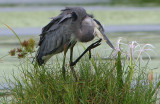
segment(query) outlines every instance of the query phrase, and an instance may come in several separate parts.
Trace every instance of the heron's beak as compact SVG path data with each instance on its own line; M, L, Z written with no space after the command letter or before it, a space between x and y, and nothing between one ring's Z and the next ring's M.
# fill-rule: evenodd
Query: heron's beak
M112 44L103 31L101 31L95 27L95 29L94 29L98 37L104 39L107 44L113 49L115 49L113 45Z

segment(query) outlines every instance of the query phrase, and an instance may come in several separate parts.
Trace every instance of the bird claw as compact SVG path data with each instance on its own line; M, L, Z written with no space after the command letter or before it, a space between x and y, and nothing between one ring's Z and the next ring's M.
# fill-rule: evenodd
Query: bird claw
M77 58L74 62L70 62L70 66L74 66L81 58L87 51L92 51L90 50L100 45L102 40L102 39L99 40L89 46L80 56L80 57ZM90 57L91 59L91 56Z
M90 50L100 45L102 40L102 39L99 40L89 46L87 49Z

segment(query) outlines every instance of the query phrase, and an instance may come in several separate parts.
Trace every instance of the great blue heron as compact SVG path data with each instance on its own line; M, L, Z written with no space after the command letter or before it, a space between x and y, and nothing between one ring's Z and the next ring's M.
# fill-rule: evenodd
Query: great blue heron
M111 43L104 33L104 30L100 22L95 19L91 15L87 14L85 9L81 7L66 7L65 9L61 10L62 12L57 16L53 18L52 18L51 22L44 27L43 26L42 32L40 35L39 48L37 52L37 54L36 59L39 65L41 65L43 64L54 55L63 51L64 51L64 56L62 68L63 75L65 75L65 62L66 54L69 48L70 48L70 66L74 66L83 55L88 51L90 52L91 50L92 49L99 45L100 45L101 40L102 39L104 39L109 46L114 49L113 45ZM76 61L73 62L72 60L73 52L73 48L74 46L78 41L83 42L87 42L93 40L95 36L98 36L100 38L102 38L98 41L89 46Z

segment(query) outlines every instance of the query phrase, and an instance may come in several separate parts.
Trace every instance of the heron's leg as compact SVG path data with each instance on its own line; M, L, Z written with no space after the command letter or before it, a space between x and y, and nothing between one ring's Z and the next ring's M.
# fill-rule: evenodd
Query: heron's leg
M89 50L89 59L91 59L91 50Z
M71 70L76 81L77 81L77 78L76 73L73 66L71 66L71 65L73 62L73 47L74 47L73 45L70 49L70 66ZM75 44L74 43L74 45L75 45Z
M65 63L66 53L64 51L63 63L62 68L62 73L65 80Z
M82 57L87 51L92 51L90 50L100 45L102 40L101 38L100 40L99 40L94 43L92 43L81 55L73 62L69 64L72 66L74 66Z
M63 59L62 72L64 78L65 80L65 64L66 54L68 50L68 45L66 45L68 44L64 45L64 55Z

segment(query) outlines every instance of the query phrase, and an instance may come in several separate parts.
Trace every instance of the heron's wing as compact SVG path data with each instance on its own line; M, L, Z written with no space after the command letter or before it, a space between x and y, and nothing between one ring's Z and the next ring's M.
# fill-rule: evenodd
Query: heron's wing
M53 19L50 23L43 28L42 33L40 36L39 47L36 58L39 64L43 64L45 60L43 57L53 54L55 54L63 51L64 45L65 44L69 41L70 41L70 38L72 33L70 29L70 26L72 22L72 15L69 13L63 13L65 12L62 13L58 16L54 18Z
M44 27L42 29L42 33L40 35L40 40L38 44L40 46L45 37L46 34L57 29L62 25L59 25L67 19L72 18L72 16L71 12L67 10L68 11L63 11L61 14L56 17L52 18L51 22Z

